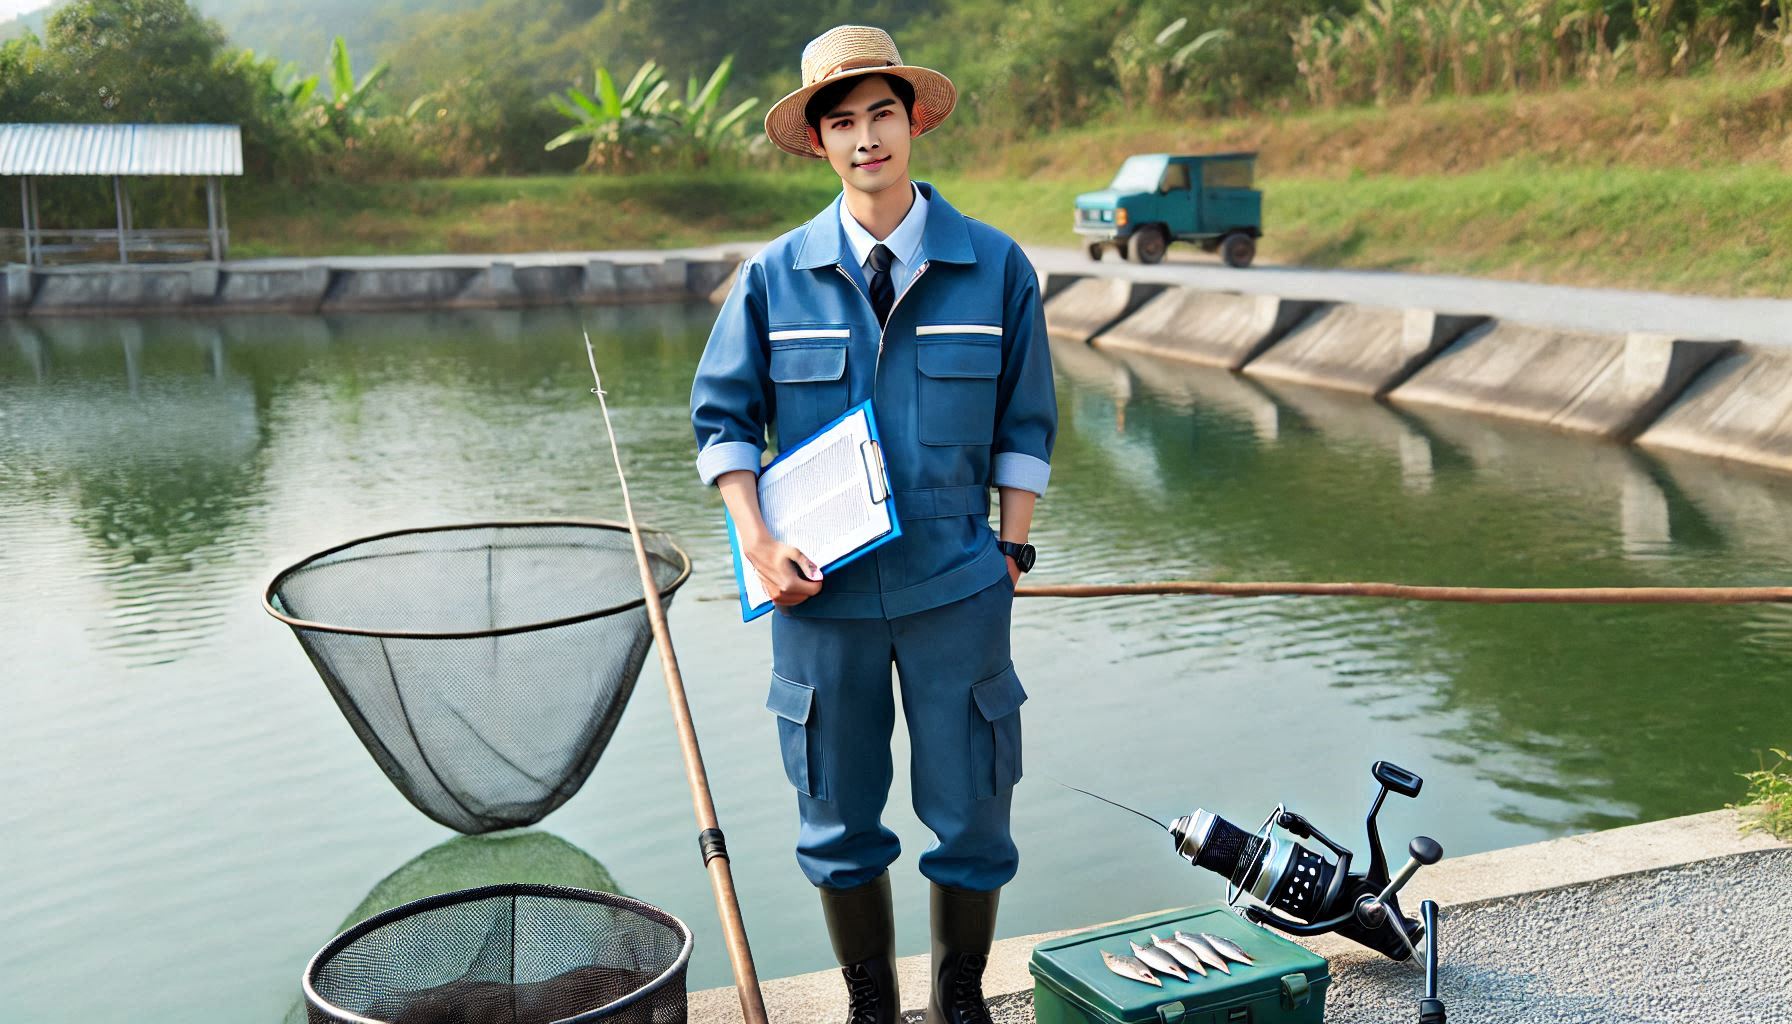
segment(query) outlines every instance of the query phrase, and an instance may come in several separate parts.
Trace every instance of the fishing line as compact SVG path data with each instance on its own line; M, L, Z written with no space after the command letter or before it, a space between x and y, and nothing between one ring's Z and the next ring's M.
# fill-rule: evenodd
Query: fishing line
M1054 777L1047 774L1047 778L1065 788L1070 789L1122 809L1146 819L1165 831L1169 832L1169 826L1143 812L1094 793L1062 782Z

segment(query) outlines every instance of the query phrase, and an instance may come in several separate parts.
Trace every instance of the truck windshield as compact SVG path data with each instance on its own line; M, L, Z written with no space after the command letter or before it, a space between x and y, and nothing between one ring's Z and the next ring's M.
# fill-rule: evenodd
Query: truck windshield
M1157 189L1168 158L1161 155L1154 156L1142 155L1129 157L1118 171L1109 188L1118 192L1152 192Z

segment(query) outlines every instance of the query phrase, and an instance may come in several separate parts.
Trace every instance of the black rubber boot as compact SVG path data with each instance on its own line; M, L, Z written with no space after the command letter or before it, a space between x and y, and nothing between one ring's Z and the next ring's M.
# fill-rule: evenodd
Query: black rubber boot
M890 882L887 870L871 881L849 889L818 887L828 932L848 990L850 1002L846 1024L897 1024L901 1017L894 957L894 923Z
M925 1013L925 1024L992 1024L982 991L982 975L992 943L1000 889L985 891L966 890L932 883L930 905L932 940L931 993Z

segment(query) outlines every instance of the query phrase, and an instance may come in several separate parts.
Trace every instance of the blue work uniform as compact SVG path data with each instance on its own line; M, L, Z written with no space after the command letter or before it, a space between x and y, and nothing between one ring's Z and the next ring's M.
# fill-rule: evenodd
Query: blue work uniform
M826 575L819 593L773 616L773 672L767 706L777 717L784 764L800 805L797 860L812 883L845 889L873 879L898 856L897 838L879 822L892 776L889 742L894 720L890 668L898 669L911 745L911 779L916 812L937 838L919 860L922 873L939 884L985 891L1011 880L1019 860L1008 832L1011 787L1021 774L1019 707L1026 697L1008 653L1012 584L988 520L990 486L1045 492L1058 415L1038 277L1020 247L1004 233L959 213L924 180L906 219L887 239L895 300L881 329L869 298L868 236L844 208L844 193L820 214L742 263L697 367L690 398L699 476L708 485L728 470L760 470L769 432L781 445L805 439L852 405L870 398L877 418L903 536Z

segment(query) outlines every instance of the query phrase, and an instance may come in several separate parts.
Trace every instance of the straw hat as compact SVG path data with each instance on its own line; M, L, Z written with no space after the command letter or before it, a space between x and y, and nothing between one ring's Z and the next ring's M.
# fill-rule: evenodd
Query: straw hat
M957 90L946 76L931 69L903 64L891 36L881 28L842 24L811 40L803 49L801 61L802 87L781 98L768 112L764 123L767 134L779 148L802 157L821 158L810 147L811 129L804 114L807 103L820 88L842 79L872 73L892 74L908 81L914 88L914 135L922 134L938 126L954 108Z

